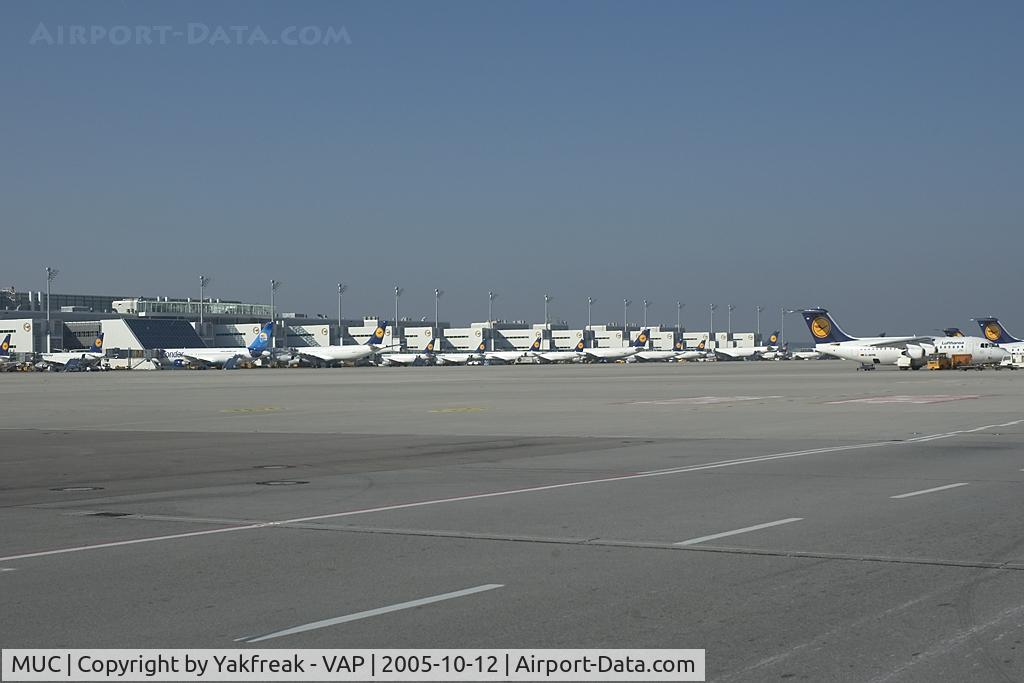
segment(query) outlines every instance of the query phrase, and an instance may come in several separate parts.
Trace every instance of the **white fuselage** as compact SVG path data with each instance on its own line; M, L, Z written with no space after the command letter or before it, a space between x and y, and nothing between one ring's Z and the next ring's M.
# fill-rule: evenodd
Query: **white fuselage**
M607 361L623 360L639 353L641 349L634 347L623 347L619 348L609 347L601 347L599 348L591 348L585 349L582 353L591 359Z
M665 350L644 350L633 355L633 359L643 362L665 362L675 360L679 357L680 352Z
M553 363L576 362L583 360L583 352L571 351L547 351L545 352L531 352L531 355L546 363Z
M299 347L294 350L296 355L307 360L313 360L328 364L348 362L353 362L367 357L378 351L378 347L365 344L354 344L350 345L343 345Z
M463 365L475 361L482 361L486 359L486 352L471 353L473 352L466 352L462 353L445 353L435 354L435 363L439 365Z
M972 362L978 364L998 363L1008 356L1007 352L994 344L978 337L944 337L922 340L912 337L901 338L871 338L839 343L820 343L815 346L816 351L840 358L865 364L894 365L902 358L908 358L918 366L924 364L927 356L936 353L948 356L968 354L972 356Z
M512 363L529 354L529 351L488 351L485 355L486 360L495 360L506 363Z
M1009 357L1009 351L985 339L979 337L958 336L936 338L930 343L908 344L907 355L916 360L921 354L928 355L936 353L951 357L955 355L970 355L972 364L982 365L997 364Z
M165 350L164 356L167 361L175 364L200 363L215 366L222 366L234 358L244 358L249 359L253 357L247 347L217 347L209 348L203 347L201 348L191 348L169 349Z
M431 354L425 352L421 353L395 352L397 353L385 353L380 355L380 364L384 366L393 365L409 366L428 361L431 357Z

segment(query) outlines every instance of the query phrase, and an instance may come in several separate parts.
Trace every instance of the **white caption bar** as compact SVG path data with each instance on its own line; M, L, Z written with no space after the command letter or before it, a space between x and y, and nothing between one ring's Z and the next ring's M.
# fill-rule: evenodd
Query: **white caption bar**
M650 649L424 650L226 649L222 650L138 649L4 649L0 658L0 681L252 681L599 681L705 681L705 649Z

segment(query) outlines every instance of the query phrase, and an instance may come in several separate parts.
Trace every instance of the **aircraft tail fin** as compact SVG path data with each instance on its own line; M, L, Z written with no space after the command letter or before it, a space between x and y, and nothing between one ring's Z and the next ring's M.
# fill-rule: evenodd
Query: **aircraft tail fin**
M6 336L0 344L0 356L11 356L10 350L11 334L7 334Z
M810 331L815 343L837 343L857 340L855 338L845 333L839 326L826 309L819 308L801 310L801 312Z
M767 346L777 346L779 343L779 331L777 330L770 334L767 338Z
M388 321L381 320L365 344L368 346L382 346Z
M643 328L638 335L632 346L639 349L646 349L650 341L650 328Z
M541 351L541 347L542 339L541 337L537 337L533 342L530 347L530 351L537 352Z
M269 348L271 336L273 334L274 324L272 321L264 324L251 343L247 347L251 355L255 357L262 355Z
M999 344L1013 343L1023 341L1009 334L997 318L993 317L977 318L976 320L984 337L989 341Z
M94 339L92 346L89 349L89 353L103 353L104 336L102 332Z

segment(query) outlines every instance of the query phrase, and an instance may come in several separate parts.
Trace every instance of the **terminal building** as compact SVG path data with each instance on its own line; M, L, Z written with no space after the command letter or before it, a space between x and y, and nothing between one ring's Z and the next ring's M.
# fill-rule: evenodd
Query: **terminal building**
M325 316L273 311L268 304L225 300L158 297L131 297L51 293L48 308L45 292L20 292L12 288L0 291L0 339L11 333L11 351L16 354L37 354L52 349L86 349L102 331L106 348L114 356L146 357L148 352L171 348L216 347L245 347L259 333L261 324L276 317L274 345L278 347L302 347L365 343L382 320L373 316L338 321ZM529 350L538 339L541 351L572 350L582 338L588 347L620 347L632 344L640 330L640 325L605 324L573 329L563 322L531 324L524 320L475 322L464 328L441 322L437 327L420 320L405 319L387 324L383 346L395 350L422 351L431 340L435 340L435 351L461 352L484 350L502 351ZM650 338L654 350L673 350L680 342L690 349L704 342L706 348L757 346L761 341L757 333L695 332L652 324ZM47 307L50 315L49 336L47 340Z

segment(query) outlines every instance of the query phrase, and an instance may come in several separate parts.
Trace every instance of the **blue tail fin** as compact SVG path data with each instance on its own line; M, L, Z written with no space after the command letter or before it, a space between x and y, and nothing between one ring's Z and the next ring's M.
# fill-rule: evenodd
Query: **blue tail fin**
M367 341L365 345L374 346L382 346L388 321L382 320L378 322L378 324L373 333Z
M857 339L846 334L833 319L826 309L820 308L802 310L801 312L807 324L815 343L835 343L851 341Z
M434 353L435 343L435 338L431 337L424 347L423 352L429 354Z
M767 346L777 346L779 342L779 331L774 331L768 336L767 341Z
M585 338L581 337L575 345L573 350L578 353L582 353L585 349Z
M254 357L261 356L269 347L271 336L273 332L273 322L269 322L264 324L251 343L247 347L250 353Z
M103 350L104 336L102 332L94 339L94 341L92 345L89 350L89 354L90 353L100 354L104 352Z
M539 352L541 349L542 337L537 337L533 342L530 347L530 351Z
M697 350L701 351L705 350L706 346L707 340L702 339L697 346Z
M650 328L646 328L640 331L636 339L632 345L633 347L642 349L646 349L650 340Z
M979 318L975 320L980 326L983 336L990 341L999 344L1013 343L1023 341L1008 333L996 317L988 317L986 318Z
M0 344L0 356L10 356L10 348L11 334L7 334L6 336Z
M950 328L946 328L942 330L943 334L948 337L963 337L964 335L960 329L956 327L952 327Z

